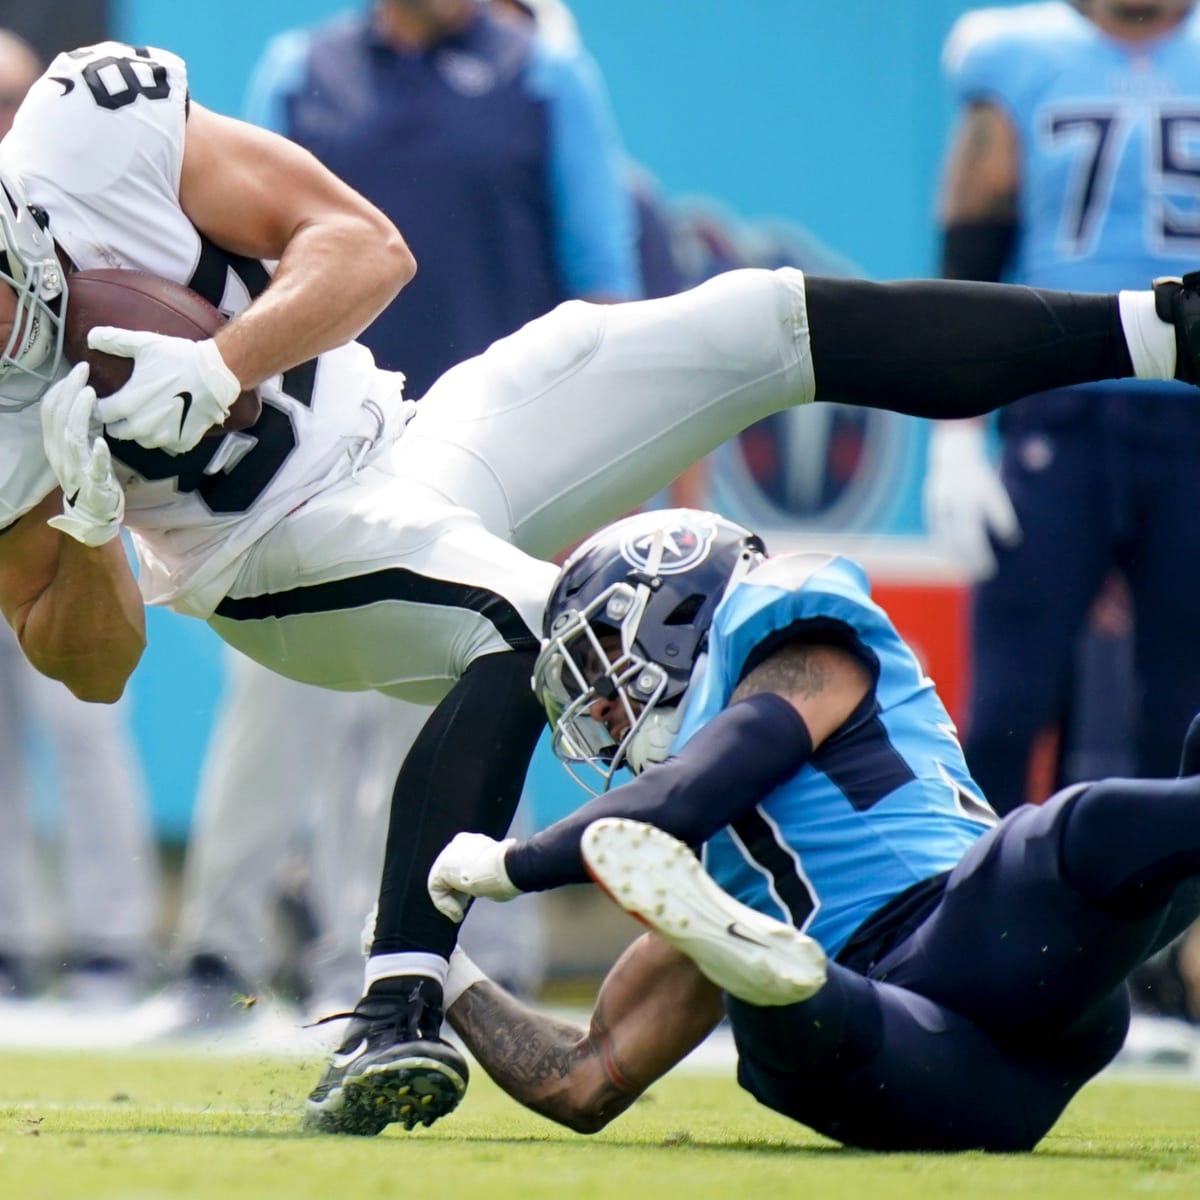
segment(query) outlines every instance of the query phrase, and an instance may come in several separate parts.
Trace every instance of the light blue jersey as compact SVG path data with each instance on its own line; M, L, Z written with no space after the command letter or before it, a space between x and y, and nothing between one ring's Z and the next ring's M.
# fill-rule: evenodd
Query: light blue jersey
M1068 3L1052 2L979 10L961 17L946 43L944 64L959 102L988 101L1005 110L1020 138L1021 207L1012 279L1032 286L1090 292L1145 288L1151 278L1192 270L1200 257L1200 17L1194 14L1168 36L1135 48L1109 37Z
M746 904L805 929L834 957L865 918L908 887L957 864L966 849L996 821L965 765L953 725L930 681L882 609L871 600L863 569L847 559L822 555L787 555L769 559L733 588L717 610L710 631L707 663L690 696L675 751L726 706L747 665L788 634L824 635L853 649L878 673L873 699L835 737L824 743L795 777L706 843L705 865L717 883Z

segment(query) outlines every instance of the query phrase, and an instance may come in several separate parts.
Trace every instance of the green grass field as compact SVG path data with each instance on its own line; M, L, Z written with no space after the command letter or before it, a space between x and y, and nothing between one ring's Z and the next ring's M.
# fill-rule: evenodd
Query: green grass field
M1098 1081L1085 1091L1033 1156L883 1156L846 1151L755 1105L725 1076L678 1073L664 1081L607 1131L589 1139L568 1133L516 1107L478 1072L461 1110L430 1129L363 1140L307 1136L298 1131L299 1101L316 1077L317 1064L189 1057L3 1053L0 1058L0 1196L5 1200L148 1200L165 1197L235 1200L349 1200L394 1197L585 1200L590 1197L687 1198L811 1197L815 1200L1012 1196L1049 1200L1127 1196L1200 1197L1200 1088L1192 1084Z

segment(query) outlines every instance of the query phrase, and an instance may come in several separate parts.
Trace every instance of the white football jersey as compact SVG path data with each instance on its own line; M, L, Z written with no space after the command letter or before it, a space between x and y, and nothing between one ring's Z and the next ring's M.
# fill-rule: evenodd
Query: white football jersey
M50 233L78 268L132 267L177 281L197 290L230 316L244 307L268 284L273 266L227 253L202 237L180 208L179 189L189 100L185 63L168 51L109 42L59 55L28 94L5 141L6 156L22 177L31 203L47 211ZM126 495L126 525L132 530L140 561L140 583L145 600L208 616L237 570L236 559L269 527L331 480L347 475L366 445L378 443L402 409L400 374L378 371L367 348L352 342L262 384L262 418L248 431L204 439L193 451L177 456L110 439ZM41 445L37 405L23 413L0 417L0 522L28 511L56 485Z

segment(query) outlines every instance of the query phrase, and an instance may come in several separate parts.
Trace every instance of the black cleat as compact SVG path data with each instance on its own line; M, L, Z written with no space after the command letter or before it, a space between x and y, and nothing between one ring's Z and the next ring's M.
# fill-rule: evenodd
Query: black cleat
M465 1093L470 1072L462 1055L439 1036L442 1020L442 991L439 982L425 976L410 976L384 981L385 990L375 985L348 1016L349 1022L344 1040L333 1053L318 1084L308 1098L303 1124L306 1131L373 1136L395 1121L410 1131L418 1125L429 1125L455 1108Z
M1194 385L1200 381L1200 270L1180 277L1161 277L1153 281L1156 312L1160 319L1174 326L1176 335L1177 359L1175 378Z

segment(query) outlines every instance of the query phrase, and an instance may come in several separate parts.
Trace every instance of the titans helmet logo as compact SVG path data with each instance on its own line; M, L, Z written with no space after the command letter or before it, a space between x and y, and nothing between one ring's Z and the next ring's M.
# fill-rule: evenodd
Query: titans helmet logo
M623 558L638 570L645 571L648 567L658 529L662 529L662 554L657 570L658 574L669 575L685 572L704 560L709 555L716 529L710 524L687 524L676 522L639 532L632 532L623 539L620 549Z

